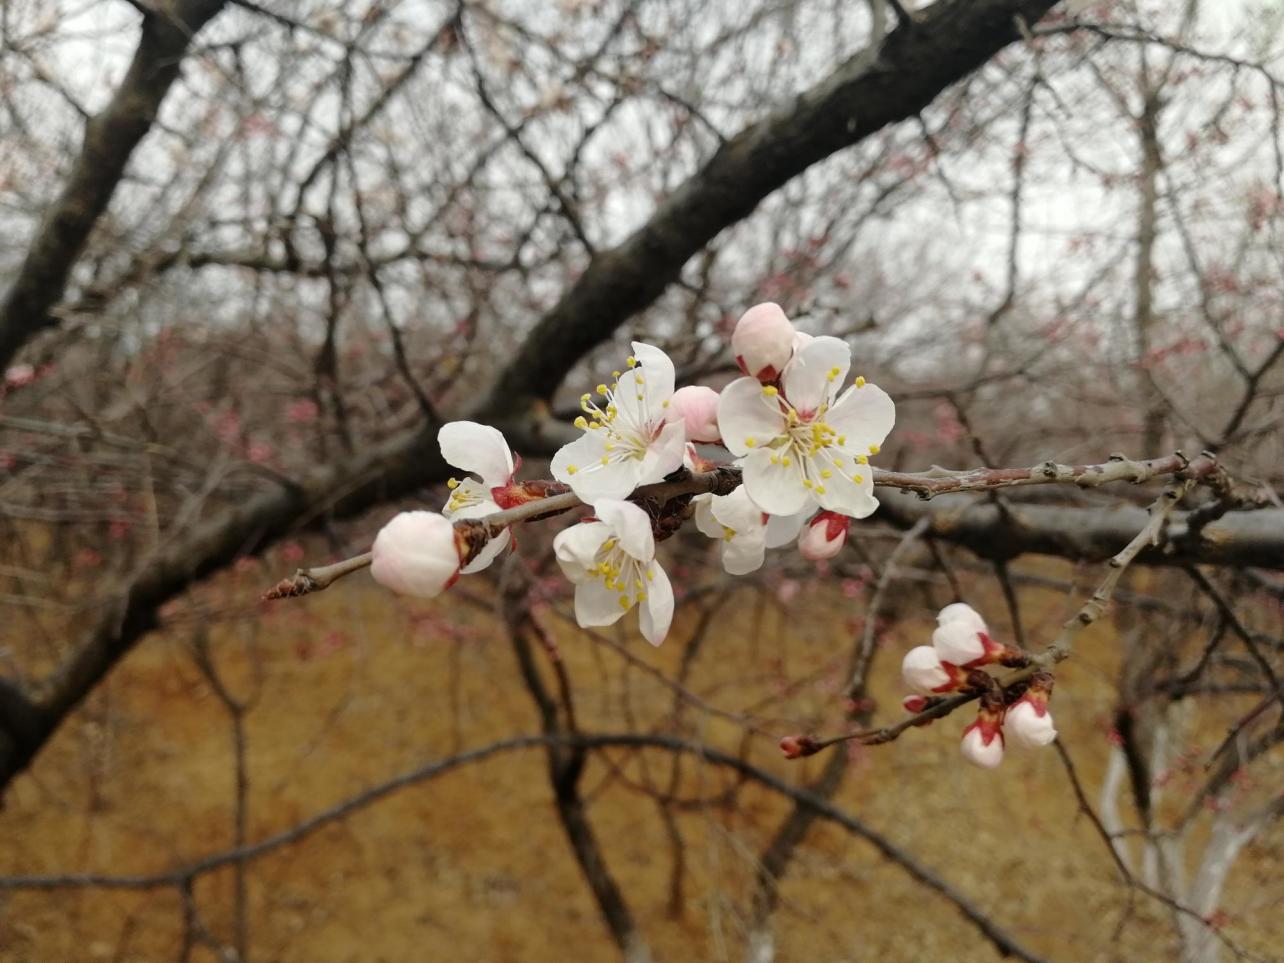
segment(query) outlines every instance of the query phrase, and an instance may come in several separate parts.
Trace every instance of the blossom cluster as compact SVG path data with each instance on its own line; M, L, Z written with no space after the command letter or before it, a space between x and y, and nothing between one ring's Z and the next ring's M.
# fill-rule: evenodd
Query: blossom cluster
M978 681L991 683L991 693L983 693L977 719L965 728L960 749L965 759L984 768L994 768L1002 762L1007 737L1024 748L1048 745L1058 736L1048 707L1052 681L1048 673L1036 673L1019 697L1009 706L994 680L982 673L979 677L973 674L983 666L999 664L1021 664L1025 656L993 639L981 614L965 603L954 603L941 610L931 645L917 646L905 654L902 664L902 681L915 692L902 702L907 710L920 713L943 694L976 687Z
M752 306L735 325L730 345L743 375L718 391L700 384L676 388L674 364L660 348L636 341L625 365L580 398L579 437L556 452L550 465L553 478L591 508L591 514L557 534L553 550L564 575L575 585L575 615L580 626L606 626L638 607L642 635L655 646L663 641L672 622L675 592L655 556L657 540L672 532L632 497L640 487L663 481L679 469L706 470L727 462L741 469L742 484L727 494L703 493L692 498L691 514L699 531L720 543L723 566L731 574L746 574L761 567L766 550L796 541L801 554L810 561L831 558L844 547L851 519L862 519L877 509L870 461L894 425L895 409L887 394L861 377L848 381L852 353L844 340L799 332L776 304ZM372 576L393 591L426 597L441 593L461 575L486 569L512 540L506 528L479 541L455 522L483 519L548 494L550 482L516 482L517 462L502 434L494 428L464 421L443 425L438 438L444 461L473 477L450 481L451 494L441 512L415 511L397 515L379 532L372 549Z

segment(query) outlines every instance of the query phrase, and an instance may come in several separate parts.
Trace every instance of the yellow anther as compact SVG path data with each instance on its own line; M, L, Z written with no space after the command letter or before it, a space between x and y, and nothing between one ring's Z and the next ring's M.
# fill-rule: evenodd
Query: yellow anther
M626 610L630 607L630 603L627 595L621 595L619 599L619 604L622 609Z
M641 394L637 394L636 396L636 400L640 402L644 400L644 396Z
M588 426L588 420L582 415L576 418L574 422L574 426L582 430L587 430Z
M609 464L609 458L607 455L603 455L600 459L600 464L604 466Z
M670 404L670 400L666 400L662 402L662 408L665 409L669 408Z
M641 579L635 579L635 586L637 589L641 589L645 586Z
M880 451L880 447L877 445L869 445L869 455L877 455Z
M858 376L855 380L855 385L857 388L861 388L865 386L866 382L863 376Z
M455 478L450 478L447 482L447 487L452 490L456 489L460 484L459 480Z
M852 479L854 483L861 484L863 481L863 476L859 475L853 475Z
M637 365L637 361L634 356L630 356L625 360L629 368L633 368Z
M587 393L582 394L580 399L582 404L588 404L591 399L591 394Z
M821 474L823 479L827 479L831 478L833 473L830 469L822 469Z
M647 600L647 594L644 592L639 592L636 598L636 602L643 602Z
M779 464L780 460L778 456L773 453L770 457L770 463L774 465Z
M613 443L607 442L604 447L607 452L613 451L616 447Z
M772 385L765 385L762 389L762 395L769 397L774 397L778 395L778 389Z
M869 460L867 456L863 455L859 455L857 458L857 462L861 464L868 464Z
M827 380L831 382L837 379L842 370L838 367L832 367L827 375Z
M837 439L837 444L840 446L844 446L846 443L846 436L839 436Z
M618 380L622 374L617 370L612 372L612 377Z
M654 581L654 571L649 569L646 574L647 581Z
M599 384L596 388L596 392L601 395L605 395L609 392L605 384Z
M816 494L821 495L825 494L825 488L823 484L820 484L815 487Z
M787 456L783 456L781 459L781 464L786 467L791 466L791 459Z
M813 482L809 479L803 479L803 487L809 490L813 488Z
M755 447L756 441L753 436L749 436L745 438L744 443L746 447L751 448Z
M574 476L578 471L578 467L572 464L573 465L567 465L567 473Z

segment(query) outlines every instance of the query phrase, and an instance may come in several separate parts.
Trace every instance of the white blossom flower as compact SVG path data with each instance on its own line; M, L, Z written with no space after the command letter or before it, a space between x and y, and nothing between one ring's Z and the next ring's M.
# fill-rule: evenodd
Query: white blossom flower
M569 486L581 500L594 505L601 499L623 499L641 485L659 481L682 465L685 446L685 424L683 420L668 421L666 415L674 389L674 366L661 349L635 341L626 373L615 372L613 385L598 384L596 391L601 398L601 406L588 393L581 396L581 406L586 415L576 419L576 426L584 430L584 435L559 449L552 461L552 475Z
M674 597L669 579L655 559L655 548L650 516L634 503L601 497L594 506L595 519L572 525L560 532L554 540L555 553L563 572L575 585L575 611L578 624L584 627L611 625L634 606L639 606L641 632L649 643L659 646L669 630L674 610Z
M996 724L979 719L964 730L961 745L962 755L967 761L982 768L993 769L1001 763L1004 755L1004 740L1002 729Z
M841 551L847 539L850 519L835 512L823 511L816 514L807 524L799 537L798 545L801 556L811 561L819 561L833 558Z
M476 474L481 480L466 478L461 481L452 478L448 483L452 493L441 513L448 519L478 519L499 511L503 508L496 500L497 492L505 492L511 485L515 469L513 455L502 433L493 427L467 421L458 421L444 424L437 435L444 460L453 467ZM510 533L506 530L487 542L475 559L462 569L465 575L487 568L510 542Z
M750 307L738 321L732 333L732 350L741 369L749 377L762 382L772 382L779 378L794 351L796 331L780 307L771 301Z
M427 511L411 511L398 514L379 531L372 547L371 573L377 582L399 593L422 597L434 597L453 584L460 572L460 553L454 525L441 514Z
M767 517L741 486L726 496L706 494L694 498L696 526L704 535L721 541L721 559L728 574L741 575L757 570L763 564L767 540Z
M685 425L687 440L696 442L712 443L720 440L717 419L718 392L706 386L696 385L688 385L676 390L671 398L667 416L670 421L682 420Z
M1045 704L1040 705L1024 697L1007 710L1004 724L1005 730L1018 745L1032 748L1048 745L1056 739L1057 734L1052 717Z
M821 336L802 346L786 367L780 388L749 378L736 379L720 395L718 418L724 445L740 459L749 496L771 515L793 515L813 499L820 507L855 518L865 518L877 508L868 456L876 453L895 422L894 404L885 392L861 378L840 394L850 363L850 348L837 338Z

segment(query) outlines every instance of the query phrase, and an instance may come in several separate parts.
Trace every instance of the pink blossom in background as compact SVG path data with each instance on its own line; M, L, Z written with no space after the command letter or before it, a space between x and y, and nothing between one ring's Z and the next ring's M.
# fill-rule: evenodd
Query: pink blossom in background
M319 415L319 408L316 402L311 399L300 399L289 404L286 408L286 422L297 424L313 422Z

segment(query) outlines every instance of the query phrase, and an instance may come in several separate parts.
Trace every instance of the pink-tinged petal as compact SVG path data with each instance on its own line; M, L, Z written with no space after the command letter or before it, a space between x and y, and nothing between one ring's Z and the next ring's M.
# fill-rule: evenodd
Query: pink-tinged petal
M554 540L555 555L563 572L570 581L577 583L589 577L586 570L596 564L596 556L603 543L610 537L611 532L608 526L600 522L582 522L569 526L558 533Z
M988 633L988 628L984 620L976 610L966 603L956 602L945 606L937 616L938 625L943 626L949 623L961 622L976 633Z
M1020 746L1028 748L1035 748L1048 745L1056 739L1057 733L1050 713L1045 709L1041 715L1036 706L1028 701L1020 700L1007 711L1004 723L1005 732Z
M771 515L767 522L765 544L766 548L778 548L796 540L803 526L816 509L815 503L809 500L800 511L788 516Z
M755 450L748 455L743 464L743 485L752 499L766 512L773 515L791 515L801 511L810 499L809 491L803 484L802 468L795 457L787 466L781 457L773 463L774 453L768 450Z
M659 646L664 640L671 626L675 606L673 590L668 576L657 563L652 562L647 571L647 598L639 605L640 629L645 639L654 646Z
M675 373L674 365L665 352L654 346L639 342L632 342L633 356L638 364L634 371L641 369L646 389L643 393L645 401L643 410L647 420L652 422L661 420L666 416L665 403L674 395ZM626 372L621 379L622 385L627 377Z
M903 658L902 669L902 679L907 687L916 692L929 694L950 682L950 676L942 665L939 657L932 646L919 646L909 650Z
M618 593L605 587L603 580L594 578L576 584L574 603L577 624L583 627L597 627L613 625L628 611L620 606Z
M877 510L879 504L873 493L873 470L867 465L856 465L854 475L851 461L845 458L842 471L835 471L831 478L824 480L824 492L816 496L821 506L825 509L856 519L866 518Z
M932 636L932 644L941 660L961 666L966 666L985 657L986 649L976 629L962 620L942 624L935 629Z
M443 516L435 512L413 511L400 513L379 531L372 547L371 573L377 582L396 592L421 597L432 597L441 593L454 579L459 571L460 563L453 524Z
M677 390L672 396L666 415L669 421L681 421L685 427L687 440L704 443L714 443L720 440L718 421L718 392L706 386L688 385Z
M830 511L824 511L817 514L803 530L798 543L800 554L806 559L813 561L827 560L837 556L846 543L850 521L849 517Z
M993 769L1001 763L1004 755L1004 743L1001 735L990 735L987 742L987 734L978 724L974 723L965 730L961 745L962 755L967 761L982 768Z
M893 401L883 390L872 384L865 384L862 388L854 386L840 396L826 416L826 421L839 437L845 437L844 450L853 455L869 455L871 446L880 446L894 427L895 421L895 407Z
M510 481L514 471L514 465L511 451L502 433L493 427L469 421L457 421L444 424L438 433L438 441L445 461L458 469L478 475L486 488L504 486Z
M618 540L623 551L633 558L643 562L649 562L654 558L655 550L651 519L647 512L631 502L614 499L600 499L594 506L594 513L611 531Z
M724 446L734 454L742 456L765 445L786 429L786 417L775 398L764 396L762 384L752 378L742 378L730 383L720 394L717 414L719 428Z
M737 322L732 335L732 350L742 370L752 378L766 382L776 381L791 357L796 331L778 304L767 302L750 307Z
M835 397L850 367L850 348L844 341L828 336L820 336L804 345L794 356L785 371L782 384L787 400L801 414L817 411L823 403Z

